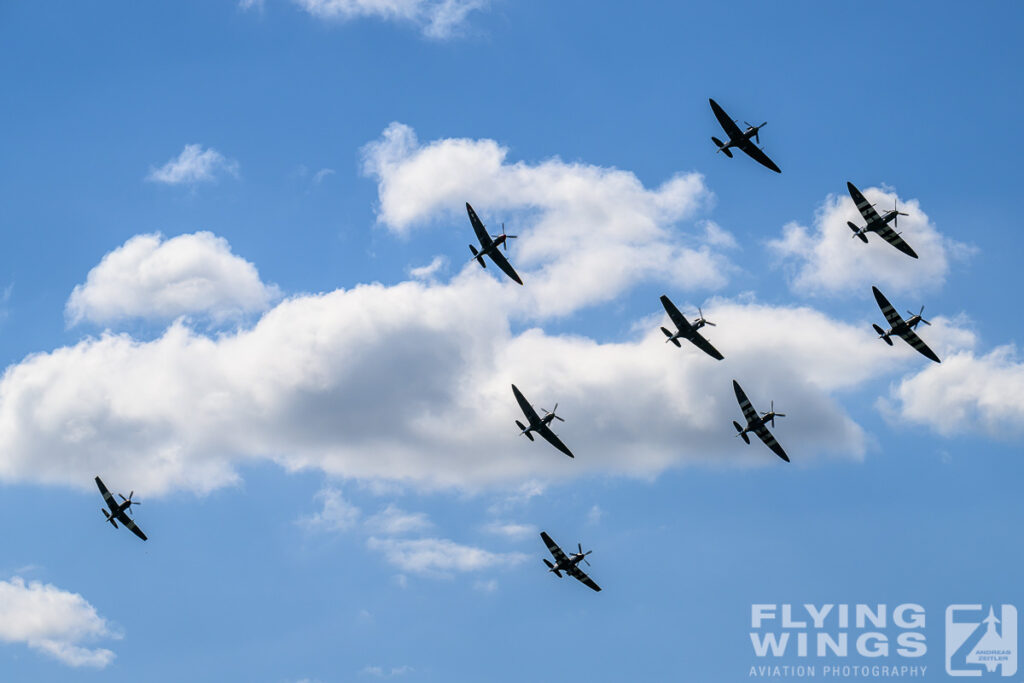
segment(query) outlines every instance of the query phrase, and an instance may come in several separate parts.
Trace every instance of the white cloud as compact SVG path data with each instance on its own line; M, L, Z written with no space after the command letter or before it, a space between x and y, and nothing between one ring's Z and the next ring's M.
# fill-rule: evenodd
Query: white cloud
M447 266L448 261L446 257L440 256L435 256L430 263L424 266L412 268L408 271L410 276L416 279L423 280L428 280L434 277L443 267Z
M359 508L346 501L339 490L331 488L324 488L315 495L314 499L320 501L323 508L318 512L310 516L301 518L298 522L309 529L327 531L345 531L351 529L359 520L361 513Z
M213 182L222 173L237 177L239 168L238 162L227 158L215 149L209 148L205 150L198 144L187 144L177 158L170 160L159 168L151 168L146 180L172 185L188 184L193 185L204 182Z
M387 535L399 535L426 530L433 526L425 514L420 512L414 513L407 512L397 507L393 504L389 504L385 509L366 520L366 527L371 533Z
M538 530L535 526L526 524L507 522L492 521L483 526L483 530L489 533L499 535L505 536L511 539L522 539L537 534Z
M264 0L238 0L238 8L244 11L253 10L262 11L264 6Z
M487 4L485 0L293 0L304 10L317 18L327 20L351 20L356 18L371 17L388 20L404 21L419 26L424 35L432 38L443 39L451 37L457 33L465 23L466 17L471 11L482 8Z
M16 576L7 581L0 581L0 641L11 643L23 643L56 659L69 666L104 668L113 661L115 655L110 649L89 649L81 644L104 638L117 638L107 623L81 595L65 591L55 586L34 581L28 583Z
M470 546L459 544L447 539L430 538L414 539L399 539L370 537L367 542L368 548L382 553L387 561L406 572L429 575L444 575L454 572L471 572L494 568L504 567L525 561L526 555L519 553L496 553Z
M327 168L322 168L315 173L312 178L312 182L315 184L319 184L327 177L336 173L335 169Z
M1000 439L1020 439L1024 434L1024 387L1024 365L1013 346L1001 346L982 356L976 356L973 351L963 351L944 358L941 365L931 363L921 371L903 380L892 389L889 400L882 403L882 410L888 414L898 414L900 419L927 426L945 436L963 433L981 433Z
M729 244L728 234L711 227L683 233L676 224L693 216L711 197L699 173L675 175L655 190L645 188L633 172L550 159L535 165L507 162L508 150L492 140L446 139L421 146L410 127L393 122L379 140L364 147L364 172L378 180L380 205L378 220L395 234L406 235L441 218L469 242L474 238L464 206L467 200L494 231L507 212L515 212L507 230L520 236L508 254L527 286L506 285L519 290L507 304L533 316L561 316L592 304L605 302L643 281L663 282L686 289L723 287L733 266L717 249ZM464 269L480 269L476 263L468 262Z
M239 318L245 314L266 310L281 294L276 286L263 284L253 264L233 254L227 241L208 232L196 232L164 240L160 234L137 235L106 255L89 273L85 283L75 287L66 305L65 316L71 325L86 320L103 325L126 318L169 320L182 315L202 315L217 321Z
M861 292L871 285L900 292L920 292L935 289L945 281L952 260L965 258L974 252L973 248L942 235L921 208L917 199L899 200L899 208L910 215L899 218L898 230L920 257L916 260L900 252L871 232L867 246L854 238L847 221L862 227L864 223L849 194L828 195L816 213L813 229L794 222L784 225L781 238L769 241L768 245L791 275L791 286L797 292L810 296L848 292ZM861 190L866 198L880 209L892 207L898 198L897 193L872 187Z

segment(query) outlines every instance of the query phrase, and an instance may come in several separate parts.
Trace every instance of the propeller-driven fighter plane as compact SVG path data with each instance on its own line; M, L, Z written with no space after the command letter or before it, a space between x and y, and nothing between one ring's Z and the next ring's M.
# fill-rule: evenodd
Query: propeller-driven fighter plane
M664 327L660 328L667 337L666 343L671 342L677 347L681 346L679 339L686 339L715 359L722 360L723 356L712 344L697 331L704 325L715 326L715 324L705 319L700 308L698 307L700 317L695 320L693 324L689 323L667 296L661 295L661 301L669 317L677 328L677 332L673 333Z
M521 430L520 434L526 436L532 442L534 438L531 432L535 432L562 452L571 458L575 457L572 453L550 428L551 422L555 419L564 422L564 419L556 415L557 402L551 412L541 409L546 414L542 419L517 387L513 384L512 389L516 399L529 423L528 427L516 419L516 424Z
M892 210L888 210L881 216L852 183L848 182L848 191L866 223L865 228L860 228L851 222L847 224L854 233L853 237L860 238L862 242L868 243L867 232L874 232L900 251L914 258L918 258L917 254L888 223L892 222L894 227L898 225L898 217L909 215L898 211L898 203Z
M486 268L486 264L483 257L488 255L498 267L513 280L522 286L523 282L505 256L497 249L502 246L507 252L507 239L516 239L517 235L507 235L504 230L504 224L502 224L502 234L495 236L490 235L470 204L466 202L466 208L472 225L481 246L479 251L471 244L469 248L473 255L473 259L477 261L481 267Z
M919 323L932 324L921 316L924 306L922 306L918 314L907 311L911 316L908 320L903 319L877 287L872 286L872 289L877 302L890 327L886 332L878 325L873 323L873 328L888 345L893 346L891 336L897 336L902 338L922 355L937 363L941 362L937 356L921 339L914 330Z
M715 100L709 98L710 105L719 123L729 137L729 141L724 143L715 137L710 138L717 146L719 151L732 158L731 148L739 149L764 166L780 174L780 168L750 139L753 138L759 145L759 130L765 126L767 122L754 126L748 123L746 130L741 130L734 120L730 118Z
M790 461L785 451L770 432L766 426L769 421L774 428L774 418L779 417L785 417L785 414L774 412L774 404L772 400L770 411L758 414L737 381L733 381L735 394L747 423L743 428L738 422L732 421L737 433L748 445L750 441L747 434L751 432L758 436L771 450L786 462Z
M144 541L148 540L146 536L126 513L130 510L131 506L142 504L132 500L133 490L127 499L123 495L119 495L123 502L118 503L114 497L105 486L100 477L96 476L95 481L104 499L110 510L102 510L108 522L117 529L117 520Z
M581 544L577 544L579 552L568 556L562 550L550 537L546 532L540 532L541 536L555 560L555 564L546 559L542 559L550 571L560 578L563 572L575 578L595 591L601 591L600 587L586 574L577 566L581 561L590 566L585 557L594 551L583 552Z

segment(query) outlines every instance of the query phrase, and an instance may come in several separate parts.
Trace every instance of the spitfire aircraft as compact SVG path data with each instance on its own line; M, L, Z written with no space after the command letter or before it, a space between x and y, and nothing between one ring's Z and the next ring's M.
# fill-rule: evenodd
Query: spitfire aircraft
M932 324L922 317L923 305L917 315L907 311L912 316L905 321L880 291L874 285L872 289L876 300L883 314L891 326L886 332L878 324L873 324L873 328L888 345L893 346L891 336L897 336L902 338L922 355L937 363L941 362L937 356L921 339L914 330L919 323Z
M117 529L117 520L144 541L148 540L146 536L126 513L130 510L131 506L141 504L140 502L131 500L134 493L132 490L127 500L123 495L119 495L123 502L118 503L106 487L99 476L95 476L95 481L105 501L109 508L109 512L101 509L109 523Z
M736 396L747 423L743 428L738 422L732 421L737 433L747 444L751 443L746 433L752 432L757 435L772 451L786 462L791 462L784 450L769 431L766 425L769 421L774 428L774 417L785 417L785 414L774 412L774 404L772 400L770 411L758 415L738 382L734 380L733 385Z
M589 562L584 558L594 551L583 552L581 544L577 544L579 552L568 556L562 550L551 538L546 532L541 532L540 535L555 559L555 564L545 558L543 561L550 571L561 579L563 572L575 578L595 591L601 591L600 587L586 574L577 566L581 562L585 562L589 567Z
M666 295L661 295L661 301L666 311L673 323L677 328L677 332L673 333L664 327L660 328L667 338L666 343L671 342L677 347L681 346L679 339L686 339L715 359L722 360L724 356L697 331L705 325L715 326L715 324L705 319L700 308L698 306L699 316L691 325L679 311Z
M848 182L848 191L866 223L865 228L859 228L853 223L848 221L848 225L854 234L853 238L859 238L863 243L868 243L867 232L874 232L900 251L914 258L918 258L917 254L888 223L892 222L894 227L898 225L898 217L909 215L898 211L898 204L891 210L885 211L884 215L880 215L853 184Z
M748 123L746 129L741 131L739 127L726 113L715 100L709 98L710 105L718 121L729 137L729 141L724 143L715 137L710 138L717 146L719 151L732 158L731 148L739 149L764 166L780 174L782 172L778 167L751 139L752 137L759 145L759 130L765 126L767 122L754 126Z
M507 235L504 230L504 224L502 224L502 234L491 237L471 206L467 201L466 208L472 225L481 246L479 251L472 245L468 246L473 255L473 259L477 261L481 267L486 268L486 264L483 257L488 255L498 267L513 280L522 286L523 282L506 258L497 248L502 247L507 251L507 239L516 239L517 235Z
M520 435L525 435L532 442L534 438L531 432L535 432L569 457L574 458L572 453L550 428L551 422L555 419L564 422L564 419L556 415L557 402L551 412L541 409L545 414L544 418L540 417L518 388L513 384L512 389L516 399L529 423L529 427L516 419L516 424L521 430Z

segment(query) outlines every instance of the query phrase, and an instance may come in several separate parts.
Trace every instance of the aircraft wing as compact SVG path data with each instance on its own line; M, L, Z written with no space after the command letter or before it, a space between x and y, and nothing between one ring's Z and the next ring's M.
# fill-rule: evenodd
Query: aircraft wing
M866 222L868 226L884 223L878 213L857 188L851 182L847 182L848 190L857 208Z
M786 462L790 462L789 458L784 450L767 428L762 425L753 432L776 454Z
M673 323L684 334L691 329L691 325L666 295L662 295L660 298L662 304Z
M913 347L917 351L934 362L941 363L940 359L937 356L913 330L908 327L898 334Z
M736 380L734 380L733 383L736 396L741 409L748 424L757 420L758 416L746 395Z
M519 389L513 384L512 389L516 399L521 409L531 425L540 421L539 415L525 398Z
M595 591L601 591L601 589L590 577L577 566L573 565L563 570L567 573Z
M753 143L748 140L738 145L743 152L764 166L778 173L782 173L779 168L762 150Z
M890 326L895 329L906 322L903 319L877 287L873 286L872 289L877 303Z
M718 360L723 360L722 354L705 338L699 333L699 332L694 331L688 339L696 346L712 357Z
M513 280L522 286L523 282L506 258L496 249L491 251L487 254L498 267Z
M726 113L715 100L709 98L709 102L714 113L718 121L730 139L740 137L742 133L738 126Z
M917 254L895 230L887 224L883 223L875 232L886 241L902 252L914 258L918 258Z
M95 481L106 503L112 512L117 512L119 505L102 481L99 476L95 476Z
M144 541L147 540L147 537L129 516L122 511L117 517L117 521L121 522L125 526L133 532L133 533Z
M467 201L466 206L467 210L472 226L481 245L485 249L491 244L492 240L485 227L469 203Z
M534 430L538 434L559 450L571 458L575 458L572 453L552 430L546 425L542 425Z
M540 535L542 539L555 559L557 564L563 562L567 562L568 558L562 550L551 538L547 533L542 531Z

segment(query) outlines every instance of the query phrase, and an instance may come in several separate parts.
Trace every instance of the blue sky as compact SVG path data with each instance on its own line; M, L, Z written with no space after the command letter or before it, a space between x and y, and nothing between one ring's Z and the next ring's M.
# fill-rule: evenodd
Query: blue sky
M927 680L943 680L943 613L948 603L1024 604L1015 574L1024 415L1024 364L1019 358L1017 161L1024 149L1013 133L1021 8L870 3L851 8L810 3L674 6L655 3L407 2L398 13L344 12L345 1L2 4L0 9L0 70L10 98L3 110L0 354L7 369L0 383L0 671L4 680L198 680L307 681L631 680L743 680L757 663L749 639L751 603L918 603L927 609ZM850 240L848 180L882 206L908 206L899 227L923 257L915 263L881 243ZM876 283L901 311L926 305L922 335L945 360L940 366L873 338ZM768 121L761 140L783 174L714 153L711 96L739 120ZM468 264L468 200L494 232L505 221L523 289ZM688 316L702 305L723 363L662 344L660 294L668 293ZM735 377L758 408L785 411L775 430L794 462L733 438ZM515 437L512 381L539 407L559 402L559 432L578 458ZM586 546L600 594L544 573L541 529L566 547ZM116 491L135 490L147 543L103 525L94 474Z

